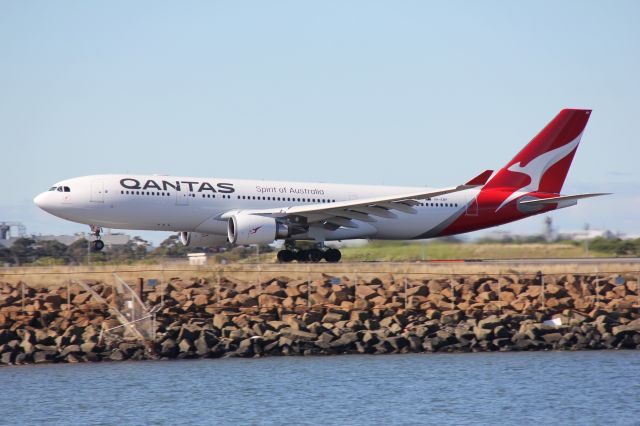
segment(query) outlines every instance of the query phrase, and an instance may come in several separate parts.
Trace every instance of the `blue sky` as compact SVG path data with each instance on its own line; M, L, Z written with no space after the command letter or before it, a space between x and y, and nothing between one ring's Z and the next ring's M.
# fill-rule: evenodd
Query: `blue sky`
M0 7L0 174L4 187L0 204L0 220L21 220L32 233L60 233L84 231L86 226L65 222L41 212L32 203L33 196L61 178L98 173L123 172L356 183L441 186L460 183L485 169L502 167L563 107L589 107L594 111L563 192L615 192L614 196L582 202L579 206L552 214L557 226L568 229L604 227L640 235L640 208L637 134L640 88L640 2L631 1L450 2L150 2L3 1ZM542 228L540 216L500 228L532 233Z

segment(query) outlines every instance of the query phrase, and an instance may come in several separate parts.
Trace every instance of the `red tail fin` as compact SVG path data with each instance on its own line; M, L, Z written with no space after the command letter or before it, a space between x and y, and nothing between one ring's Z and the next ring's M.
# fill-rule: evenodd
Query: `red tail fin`
M485 188L497 188L523 192L536 192L559 193L562 187L579 143L584 129L590 116L591 110L577 109L564 109L517 155L488 182Z

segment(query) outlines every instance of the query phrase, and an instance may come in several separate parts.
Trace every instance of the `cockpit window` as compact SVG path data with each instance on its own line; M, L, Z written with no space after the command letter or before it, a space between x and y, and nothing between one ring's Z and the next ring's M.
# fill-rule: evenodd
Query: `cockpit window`
M57 187L55 186L54 186L50 188L49 191L56 191Z
M59 192L63 192L63 187L61 186L57 188L58 193Z
M64 192L70 192L70 187L66 186L64 186Z

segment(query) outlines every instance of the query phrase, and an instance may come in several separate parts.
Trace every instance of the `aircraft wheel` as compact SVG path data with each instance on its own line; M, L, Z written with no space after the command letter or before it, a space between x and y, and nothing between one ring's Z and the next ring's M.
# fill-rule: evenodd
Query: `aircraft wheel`
M321 261L323 257L323 253L321 250L317 249L312 249L308 251L308 260L311 262L316 263Z
M289 250L282 250L277 253L277 258L279 262L287 263L293 261L295 257L295 253Z
M97 240L93 242L93 247L94 251L100 251L104 248L104 244L101 240Z
M340 261L341 257L341 252L337 249L329 249L324 253L324 257L327 262L331 263L335 263Z
M308 260L308 252L305 250L300 250L295 253L296 259L299 262L307 262Z

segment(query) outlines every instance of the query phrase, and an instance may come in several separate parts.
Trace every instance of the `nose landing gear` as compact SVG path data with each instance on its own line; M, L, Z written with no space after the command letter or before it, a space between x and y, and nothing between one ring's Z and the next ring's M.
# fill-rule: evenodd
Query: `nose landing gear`
M101 236L102 228L98 226L94 225L90 225L91 230L91 234L97 238L92 243L92 247L94 251L101 251L104 247L104 243L101 239Z

